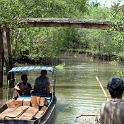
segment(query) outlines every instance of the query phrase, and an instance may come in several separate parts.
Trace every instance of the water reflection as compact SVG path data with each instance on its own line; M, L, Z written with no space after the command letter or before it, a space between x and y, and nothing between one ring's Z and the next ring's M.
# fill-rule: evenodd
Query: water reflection
M120 67L111 65L110 64L106 62L102 62L95 60L96 61L91 61L91 59L89 59L82 57L78 58L70 57L63 58L61 59L64 61L66 65L64 68L58 69L57 68L57 72L56 77L57 75L56 90L57 102L56 111L52 121L51 124L72 124L74 121L76 116L82 113L98 113L100 109L101 105L106 99L95 77L97 76L100 80L108 96L110 96L109 95L106 89L106 85L108 80L112 75L112 72L119 70L120 70ZM34 83L35 78L41 73L39 72L35 73L30 73L28 77L30 83L33 85ZM7 100L5 96L7 95L6 90L2 91L1 90L2 97L0 97L1 104L2 104ZM16 92L9 91L9 95L8 96L12 95L12 97L15 93ZM20 74L18 74L17 77L20 81ZM50 80L52 80L51 76L49 74Z

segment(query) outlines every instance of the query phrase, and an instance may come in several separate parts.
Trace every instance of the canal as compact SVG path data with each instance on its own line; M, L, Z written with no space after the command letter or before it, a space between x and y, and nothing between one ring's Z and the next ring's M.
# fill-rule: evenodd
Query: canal
M102 103L106 101L106 98L97 80L96 81L96 76L98 77L104 88L110 99L110 97L106 88L107 82L112 75L112 72L118 71L122 68L120 66L116 66L104 61L94 60L91 58L84 57L80 56L76 57L72 56L61 56L61 60L65 63L65 67L58 67L57 69L56 78L57 76L56 83L56 94L57 100L56 111L52 121L51 124L73 124L76 118L75 117L81 114L90 113L99 113L100 109ZM4 104L7 100L13 97L16 93L13 89L10 89L2 88L0 92L1 93L0 100L0 105ZM28 73L28 80L32 85L33 86L35 78L40 75L40 72L35 72L35 74L33 73ZM21 81L20 77L21 73L16 75L17 79L17 80ZM51 78L49 79L52 80L52 78L50 74L47 75ZM6 77L5 75L4 79L5 83Z

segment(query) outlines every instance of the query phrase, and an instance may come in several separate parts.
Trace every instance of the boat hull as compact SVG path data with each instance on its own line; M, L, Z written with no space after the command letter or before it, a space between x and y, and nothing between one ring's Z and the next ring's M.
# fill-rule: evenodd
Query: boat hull
M46 111L43 115L44 116L39 117L38 119L30 120L17 119L13 119L9 120L11 119L7 120L9 119L4 119L0 120L0 124L50 124L50 122L54 114L56 105L56 98L55 95L52 101L51 99L51 102L48 107ZM5 105L4 103L4 105L0 107L0 113L1 113L8 108L6 103Z

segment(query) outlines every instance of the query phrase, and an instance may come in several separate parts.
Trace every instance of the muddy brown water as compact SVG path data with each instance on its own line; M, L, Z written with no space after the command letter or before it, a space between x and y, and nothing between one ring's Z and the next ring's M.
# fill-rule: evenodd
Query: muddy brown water
M77 115L88 113L99 113L101 105L106 99L102 90L101 89L99 84L97 80L96 81L96 76L98 77L104 88L108 96L110 97L106 88L106 86L107 82L112 75L112 72L118 71L122 68L119 66L113 65L108 62L106 62L95 60L90 59L92 58L79 57L69 56L71 57L66 57L62 56L61 59L65 64L67 66L57 68L56 79L56 94L57 100L56 109L55 113L51 122L51 124L73 124ZM5 88L0 90L0 105L4 104L7 100L12 98L17 93L12 89L7 89ZM28 80L32 85L33 86L35 78L40 75L39 71L35 72L25 72L28 73ZM17 73L19 74L16 74L16 82L20 81L20 77L21 73ZM50 78L51 81L52 79L51 74L47 73ZM6 76L4 76L4 83L6 83Z

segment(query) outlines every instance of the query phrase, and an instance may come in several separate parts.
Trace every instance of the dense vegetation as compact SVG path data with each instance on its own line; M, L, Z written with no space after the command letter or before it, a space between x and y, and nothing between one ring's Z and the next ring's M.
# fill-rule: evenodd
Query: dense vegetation
M120 8L119 4L113 4L112 8L100 7L100 3L95 2L91 2L90 4L88 0L76 0L78 1L72 0L34 0L0 0L0 23L2 28L9 25L11 29L12 52L14 59L20 60L19 59L23 60L28 59L36 62L42 58L56 58L62 50L75 50L81 53L86 52L95 57L100 57L104 59L113 59L118 61L123 60L124 56L123 52L124 50L124 33L123 31L124 27L120 24L124 23L124 8L122 5ZM90 19L109 20L113 22L108 29L109 30L91 29L65 28L59 27L51 27L47 28L43 27L35 28L17 28L18 22L15 20L18 18L28 18L26 17L37 18L71 18Z

